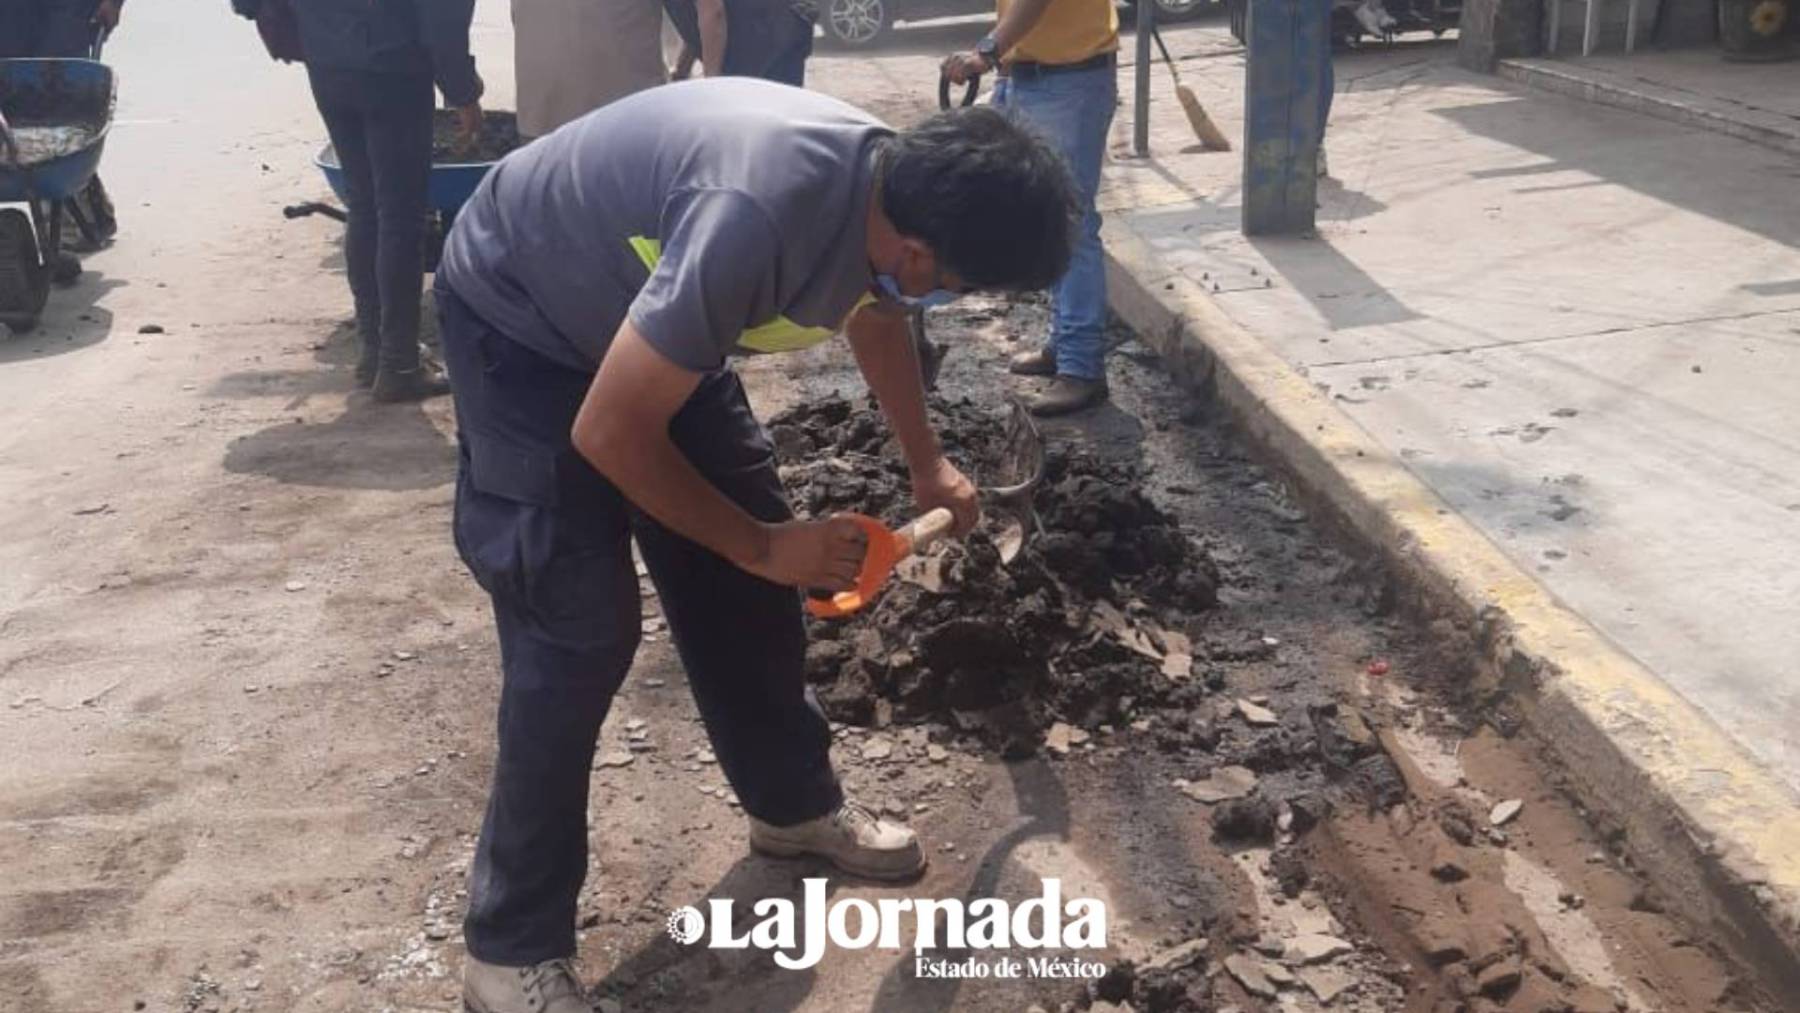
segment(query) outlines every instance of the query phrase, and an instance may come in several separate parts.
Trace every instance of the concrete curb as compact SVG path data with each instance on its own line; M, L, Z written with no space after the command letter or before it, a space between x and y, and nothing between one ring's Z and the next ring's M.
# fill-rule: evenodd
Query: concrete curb
M1112 308L1158 352L1180 380L1228 412L1247 434L1286 467L1308 501L1327 506L1364 545L1383 556L1399 582L1430 614L1453 617L1477 630L1482 674L1519 706L1526 734L1547 751L1583 804L1625 833L1624 848L1679 912L1754 965L1784 1002L1800 1002L1800 797L1743 751L1720 728L1592 626L1563 606L1284 360L1226 315L1198 284L1162 265L1154 250L1127 227L1113 221L1105 228Z
M1578 67L1552 66L1545 60L1510 59L1498 61L1494 71L1500 76L1526 86L1596 103L1625 109L1742 139L1800 157L1800 134L1791 125L1787 129L1759 124L1697 102L1688 93L1647 82L1633 82L1630 86L1596 79L1581 73Z

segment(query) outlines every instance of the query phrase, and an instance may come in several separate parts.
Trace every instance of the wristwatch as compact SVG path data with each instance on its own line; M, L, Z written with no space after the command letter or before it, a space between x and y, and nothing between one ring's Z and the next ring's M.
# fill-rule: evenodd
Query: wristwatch
M985 63L989 71L994 70L1000 63L1000 54L997 40L991 32L982 38L976 45L975 52Z

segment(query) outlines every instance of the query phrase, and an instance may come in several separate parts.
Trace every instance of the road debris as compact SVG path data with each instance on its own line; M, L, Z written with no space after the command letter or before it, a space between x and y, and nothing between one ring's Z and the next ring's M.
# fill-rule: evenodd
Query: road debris
M1120 702L1129 699L1139 707L1191 698L1182 694L1200 650L1187 626L1216 603L1217 571L1204 549L1143 493L1141 470L1077 447L1056 444L1048 448L1044 483L1034 497L1042 528L1003 564L1004 519L991 518L962 542L942 546L927 577L890 584L876 605L846 620L812 622L806 672L830 718L871 726L885 712L899 725L948 716L1006 755L1027 756L1059 721L1071 728L1066 748L1060 733L1046 746L1054 755L1082 744L1079 732L1131 723ZM903 524L913 506L906 474L879 414L868 404L826 396L772 418L769 427L785 482L798 506L813 517L848 508ZM997 470L1004 451L1005 417L964 400L933 404L934 421L946 448L979 482Z
M1272 999L1276 997L1278 989L1265 972L1265 963L1242 955L1234 955L1226 959L1225 964L1226 971L1250 994L1259 998Z
M1508 799L1500 802L1493 806L1489 814L1490 824L1495 827L1501 827L1515 819L1521 811L1524 804L1522 800L1516 799Z
M1253 726L1271 726L1280 724L1279 717L1267 707L1247 699L1238 699L1237 708L1244 720Z
M1305 965L1323 963L1354 951L1354 946L1345 940L1325 934L1304 934L1287 941L1284 957L1290 961Z
M1173 784L1184 794L1198 802L1212 804L1245 797L1255 789L1258 779L1254 772L1245 767L1233 765L1218 767L1207 777L1196 782L1177 778Z

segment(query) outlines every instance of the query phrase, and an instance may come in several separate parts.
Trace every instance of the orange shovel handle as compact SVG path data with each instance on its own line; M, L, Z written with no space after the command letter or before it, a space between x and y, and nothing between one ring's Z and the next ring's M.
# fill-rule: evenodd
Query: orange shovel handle
M846 514L864 530L867 540L865 556L853 588L824 598L807 596L806 607L813 615L822 618L836 618L846 616L864 607L873 600L895 565L904 554L893 532L875 518L860 514Z
M923 550L950 532L954 525L954 518L949 510L938 507L895 532L874 518L859 514L844 515L858 524L867 535L867 548L854 588L823 598L808 596L805 605L810 613L819 618L838 618L854 613L872 602L898 563L915 552Z

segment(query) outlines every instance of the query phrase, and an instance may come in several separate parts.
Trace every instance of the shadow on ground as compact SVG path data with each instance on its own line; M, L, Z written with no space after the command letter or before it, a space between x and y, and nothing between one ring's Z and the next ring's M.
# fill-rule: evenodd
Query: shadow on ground
M419 404L378 405L359 394L352 396L342 415L321 424L299 420L276 424L234 441L227 450L223 467L231 473L260 475L285 484L321 487L396 491L430 489L452 482L457 457L453 442L441 433Z
M0 364L61 354L96 345L111 337L114 323L113 313L99 304L109 293L130 283L91 271L83 274L76 284L67 288L52 287L42 318L33 330L0 338Z

